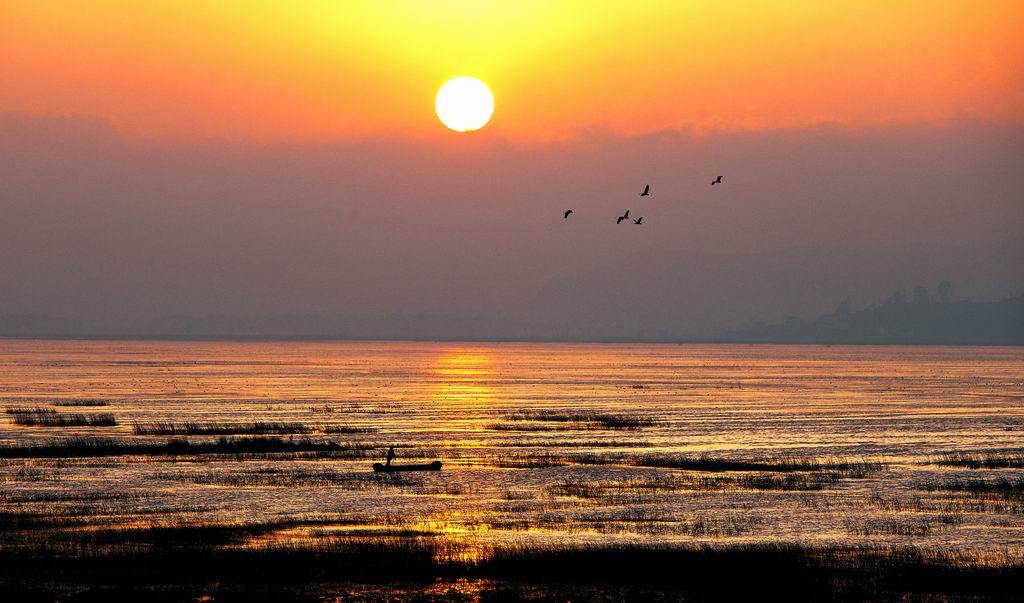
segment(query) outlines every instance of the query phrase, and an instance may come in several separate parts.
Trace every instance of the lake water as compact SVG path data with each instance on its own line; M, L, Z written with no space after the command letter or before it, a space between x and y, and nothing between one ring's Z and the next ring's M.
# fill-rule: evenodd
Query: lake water
M42 445L76 435L148 443L184 437L193 442L215 441L222 435L136 435L136 427L195 424L218 427L267 422L303 427L263 437L338 443L338 449L299 453L141 455L0 459L1 510L40 509L63 514L91 499L83 527L186 524L284 522L252 543L380 534L433 534L483 548L495 543L777 541L815 543L911 544L928 548L1000 552L1024 547L1024 496L1018 489L966 490L963 482L1024 479L1020 466L984 469L937 463L946 452L1024 456L1024 348L349 342L141 342L0 340L0 405L3 409L48 408L60 414L113 414L116 426L15 425L16 413L0 415L0 439L9 446ZM401 461L443 460L442 472L376 476L369 467L393 444ZM693 460L703 453L713 459L762 462L762 467L658 466L658 459ZM770 465L794 458L822 466L796 471ZM106 406L56 406L55 401L102 400Z

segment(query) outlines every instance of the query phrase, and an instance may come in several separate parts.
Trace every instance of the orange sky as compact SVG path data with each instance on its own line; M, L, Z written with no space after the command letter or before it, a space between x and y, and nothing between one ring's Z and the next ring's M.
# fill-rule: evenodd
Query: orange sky
M961 115L994 122L1024 123L1024 2L1014 0L762 1L560 2L549 0L396 2L213 0L5 0L0 6L0 111L90 115L107 120L127 136L183 141L233 139L295 141L384 136L417 137L453 136L436 121L432 99L441 82L458 75L475 75L491 85L497 104L494 120L483 132L515 139L549 139L592 127L633 134L692 124L703 129L766 129L814 124L941 123Z

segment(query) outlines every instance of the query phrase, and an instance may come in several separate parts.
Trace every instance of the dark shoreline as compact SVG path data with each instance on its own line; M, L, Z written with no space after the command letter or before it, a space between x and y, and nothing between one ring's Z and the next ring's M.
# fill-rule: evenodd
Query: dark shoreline
M847 600L943 597L959 599L1010 600L1019 596L1019 585L1024 583L1024 563L1017 557L1000 564L983 564L952 553L932 553L909 547L871 548L785 544L737 545L724 547L615 545L556 548L498 547L479 560L465 560L466 549L441 538L401 537L366 539L334 539L300 545L239 548L227 547L249 529L217 530L179 528L167 531L117 532L95 537L106 544L84 544L73 553L7 544L0 547L0 594L8 600L194 600L205 595L217 601L266 596L286 600L333 600L336 592L363 592L363 600L411 587L420 601L449 600L453 592L430 596L428 587L470 581L491 594L482 600L516 600L528 596L533 600L660 600L723 598L811 600ZM132 551L96 553L92 546Z

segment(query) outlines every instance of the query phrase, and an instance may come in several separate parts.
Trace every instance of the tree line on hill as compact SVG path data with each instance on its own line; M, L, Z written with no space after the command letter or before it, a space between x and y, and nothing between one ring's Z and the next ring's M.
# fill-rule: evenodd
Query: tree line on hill
M978 302L967 299L954 299L952 285L943 281L932 294L925 286L916 286L909 298L901 292L895 293L882 303L854 311L850 298L845 299L832 313L822 315L812 321L791 317L778 324L754 324L736 330L723 337L726 341L759 343L937 344L958 345L1024 345L1024 295L1010 296L997 301Z

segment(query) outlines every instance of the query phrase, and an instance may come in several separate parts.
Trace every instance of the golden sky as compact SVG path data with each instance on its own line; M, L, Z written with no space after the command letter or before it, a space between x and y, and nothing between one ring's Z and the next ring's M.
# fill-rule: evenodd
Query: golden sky
M707 130L772 129L817 124L943 123L960 116L992 122L1024 122L1024 3L1018 0L696 1L561 2L554 0L481 1L201 0L6 0L0 3L0 111L99 116L130 137L193 141L239 139L288 142L388 136L423 138L450 136L436 120L432 98L444 80L471 74L489 83L497 99L494 120L481 134L521 140L551 139L594 128L629 134L686 126Z

